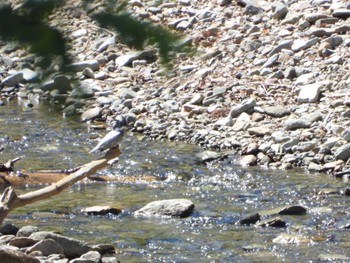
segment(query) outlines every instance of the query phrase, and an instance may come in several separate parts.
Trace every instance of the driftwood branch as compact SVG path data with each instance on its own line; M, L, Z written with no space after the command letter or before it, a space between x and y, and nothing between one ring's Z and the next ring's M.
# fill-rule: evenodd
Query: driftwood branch
M60 180L48 186L41 189L18 196L13 188L11 187L6 188L2 195L0 199L0 225L3 221L7 216L13 209L27 205L38 201L47 199L62 192L64 190L70 187L79 181L93 174L109 165L108 162L114 159L121 154L119 149L114 149L108 151L105 156L98 160L96 160L81 166L78 170L74 172Z
M0 164L0 172L2 172L9 173L13 171L13 169L14 163L15 163L21 159L18 157L12 160L7 161L5 164Z

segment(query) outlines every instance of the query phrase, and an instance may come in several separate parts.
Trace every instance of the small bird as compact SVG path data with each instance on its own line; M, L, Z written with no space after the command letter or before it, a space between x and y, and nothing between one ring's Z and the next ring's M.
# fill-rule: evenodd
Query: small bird
M122 140L124 135L128 128L122 125L124 124L117 120L113 122L113 130L111 131L103 138L100 141L90 152L91 153L105 151L103 150L114 148L118 146Z

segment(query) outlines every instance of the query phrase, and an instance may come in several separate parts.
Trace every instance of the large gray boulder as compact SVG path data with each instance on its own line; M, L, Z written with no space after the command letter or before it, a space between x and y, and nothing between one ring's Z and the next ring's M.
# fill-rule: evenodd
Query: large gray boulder
M88 251L92 250L92 248L84 242L82 241L67 237L61 235L46 231L40 231L30 235L30 238L38 240L52 239L53 240L63 247L64 254L68 257L70 258L74 258L79 257L83 254L87 253Z

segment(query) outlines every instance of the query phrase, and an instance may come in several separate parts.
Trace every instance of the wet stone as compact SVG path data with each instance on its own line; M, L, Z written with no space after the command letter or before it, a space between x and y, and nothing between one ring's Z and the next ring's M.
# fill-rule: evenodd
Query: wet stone
M194 208L194 205L190 200L186 199L169 199L171 200L167 200L155 201L150 203L135 212L135 216L162 216L179 217L181 218L189 216L192 212Z
M283 215L301 215L306 214L307 210L307 209L301 206L289 206L282 209L278 212L278 214Z
M222 153L213 151L206 151L196 154L197 159L201 162L208 162L219 159L223 158L225 156Z
M85 213L91 215L103 215L112 214L117 215L121 213L122 212L120 209L109 206L91 206L93 207L88 207L81 210L82 213Z
M277 227L282 228L286 227L286 223L283 219L279 218L272 218L274 219L270 219L259 222L257 225L261 227Z
M249 215L241 219L237 222L237 224L244 225L250 225L254 224L258 221L260 220L260 215L258 213L254 213L256 214Z

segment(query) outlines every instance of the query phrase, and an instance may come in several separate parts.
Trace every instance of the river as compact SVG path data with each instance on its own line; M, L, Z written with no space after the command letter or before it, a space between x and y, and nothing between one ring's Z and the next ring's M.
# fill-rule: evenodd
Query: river
M346 189L348 181L335 179L325 174L312 174L297 170L270 170L257 167L247 168L236 166L234 156L222 163L201 164L194 155L204 150L196 146L179 143L150 141L140 135L129 133L121 147L122 152L119 162L100 173L106 175L119 177L123 179L133 178L137 180L109 183L78 184L57 197L18 209L11 214L6 221L21 226L28 224L37 226L42 230L51 230L92 243L112 243L117 249L121 262L321 262L325 259L340 258L334 262L342 262L341 258L350 258L349 230L341 227L350 221L348 206L350 197L336 193ZM24 107L22 102L13 101L0 108L0 144L6 148L0 155L2 163L14 157L21 157L15 168L23 170L39 170L72 168L98 157L87 152L96 144L96 139L106 131L88 131L85 124L74 118L63 118L59 109L45 103L35 104L33 108ZM132 212L152 201L174 198L188 198L195 204L195 211L191 217L180 219L135 217ZM284 228L245 226L235 224L239 218L258 212L264 215L264 211L286 205L301 205L309 211L304 215L292 216L280 216L288 225ZM94 205L110 205L124 209L119 216L87 216L79 212L81 208ZM311 242L299 242L292 244L275 243L276 238L282 234L289 234L303 237ZM18 189L19 193L37 189L32 186L25 186ZM322 194L330 189L335 190L335 194ZM263 219L274 218L267 214Z

